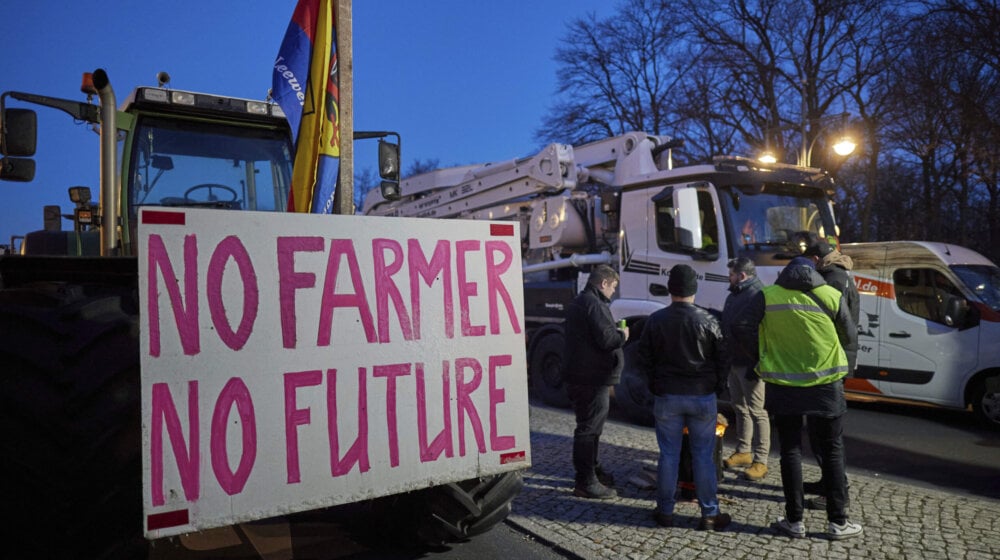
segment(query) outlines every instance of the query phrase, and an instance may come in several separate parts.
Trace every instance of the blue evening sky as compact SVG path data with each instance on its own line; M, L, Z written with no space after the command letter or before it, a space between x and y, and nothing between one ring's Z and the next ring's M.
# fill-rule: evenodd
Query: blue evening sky
M556 65L552 61L559 39L566 36L566 22L592 12L603 18L615 12L613 0L355 0L353 6L355 105L355 129L397 130L402 136L404 171L414 160L439 159L442 166L505 160L534 153L538 147L533 137L547 108L554 102ZM293 11L295 0L173 0L158 2L127 0L9 0L0 21L0 91L18 91L83 101L79 88L81 73L104 67L120 104L137 85L156 85L157 71L169 72L172 88L263 100L271 83L271 67ZM77 185L91 186L96 199L99 185L98 135L61 111L8 100L10 106L36 109L39 123L36 179L29 183L0 182L0 244L8 243L11 236L42 228L42 206L58 204L66 214L72 212L66 188ZM371 141L356 143L358 170L374 164L361 156L376 149ZM72 229L71 221L63 220L63 229Z

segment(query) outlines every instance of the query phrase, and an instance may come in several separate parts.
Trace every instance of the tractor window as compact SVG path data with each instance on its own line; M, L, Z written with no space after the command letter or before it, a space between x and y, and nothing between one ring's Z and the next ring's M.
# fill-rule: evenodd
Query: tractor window
M925 319L944 324L948 296L954 296L963 297L961 291L941 272L933 269L923 268L897 269L893 275L893 279L897 305L902 311Z
M144 119L137 129L130 175L129 196L133 215L137 206L173 206L266 211L285 211L291 179L292 157L290 144L284 131L149 117Z

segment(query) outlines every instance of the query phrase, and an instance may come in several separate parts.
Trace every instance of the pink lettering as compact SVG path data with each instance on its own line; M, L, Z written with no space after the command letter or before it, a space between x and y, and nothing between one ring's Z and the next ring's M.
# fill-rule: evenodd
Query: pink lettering
M493 451L500 451L515 448L515 436L498 436L498 426L497 405L505 401L505 391L497 387L496 383L497 379L497 368L505 366L510 366L512 363L512 355L489 356L489 391L490 413L490 446Z
M178 280L161 236L153 234L149 236L147 249L148 259L147 279L149 283L147 297L147 303L149 315L149 329L150 355L155 357L160 356L160 328L159 297L157 269L162 273L165 286L169 296L184 355L197 355L200 351L200 341L198 327L197 240L194 235L185 236L184 245L184 286L185 296L181 297Z
M399 465L398 431L397 408L397 388L396 377L410 375L410 364L375 365L373 372L373 377L385 377L387 386L386 391L387 423L389 442L390 462L391 468Z
M352 240L348 239L334 239L331 243L320 311L319 328L317 339L317 346L329 346L330 342L333 314L336 307L356 307L358 311L368 342L373 342L377 340L373 321L365 292L359 265ZM341 257L346 258L353 286L354 292L347 294L336 294L337 279Z
M487 260L486 267L490 323L490 333L495 334L500 334L498 299L503 299L505 307L515 333L521 333L520 323L511 297L500 276L509 269L513 261L513 256L510 246L506 242L496 241L486 241ZM499 253L505 258L498 263L494 259L495 253Z
M450 384L449 361L442 361L442 400L441 407L443 423L443 427L432 442L428 445L427 422L427 402L424 375L424 363L416 363L416 398L418 422L418 434L420 458L421 462L428 462L436 460L443 451L448 458L454 456L452 439L451 416L449 408L450 400Z
M152 387L151 404L152 412L150 451L151 463L151 487L153 506L160 506L166 504L163 489L164 467L163 444L163 430L165 426L169 436L185 496L188 501L196 501L200 494L200 459L198 397L198 381L188 381L188 448L184 446L184 436L177 411L172 398L169 387L166 383L155 383Z
M234 377L229 379L216 402L212 419L211 456L213 471L222 489L229 495L237 494L243 490L254 464L257 451L257 437L255 415L250 392L242 380ZM229 415L234 404L236 407L242 434L241 446L242 452L239 464L235 472L231 470L228 461L226 434Z
M376 303L379 341L384 344L390 342L389 325L389 300L391 300L402 331L404 340L413 340L413 333L410 319L398 287L391 277L400 271L404 262L402 247L396 240L377 238L372 241ZM394 258L391 263L387 263L385 256L386 251L390 252Z
M207 273L207 296L212 321L221 340L230 348L237 351L243 348L251 334L258 311L259 295L255 272L249 254L237 236L228 236L217 246L210 261ZM243 286L243 315L236 332L232 330L224 307L222 295L222 286L226 263L231 258L236 263Z
M311 413L309 408L297 408L296 390L301 387L315 386L322 383L322 373L319 369L301 372L287 373L284 376L285 427L287 483L291 484L301 482L301 477L299 459L298 426L311 423Z
M476 283L467 281L467 270L466 253L480 250L480 242L476 240L465 240L456 242L456 250L458 282L458 289L460 302L461 332L463 336L483 336L485 332L485 325L471 325L470 308L470 298L478 294L478 287Z
M421 337L421 306L419 282L418 278L422 278L426 286L431 286L436 278L441 280L443 288L443 307L445 334L449 339L454 337L454 306L452 292L452 282L450 265L450 246L447 241L441 240L437 242L431 261L427 261L417 239L408 239L410 285L411 289L411 304L413 320L413 335L418 341Z
M459 358L455 360L456 372L456 389L458 420L459 454L465 457L465 424L464 420L467 414L473 429L478 448L480 453L485 453L486 449L483 431L480 418L471 397L472 393L479 387L482 379L482 368L480 363L473 358ZM466 384L464 370L471 369L473 373L472 379Z
M363 473L370 469L368 450L368 428L366 374L365 368L358 367L358 390L357 403L355 408L358 422L358 434L354 442L343 458L339 457L340 446L338 421L339 415L337 403L336 378L338 372L334 369L327 369L328 434L330 447L331 474L335 477L347 474L355 464L359 465L359 471Z
M280 316L283 348L295 348L297 340L296 329L296 317L295 296L296 290L315 286L315 274L306 272L296 272L294 268L295 253L303 251L315 252L323 250L324 242L321 237L278 237L277 242L277 260L279 280L279 294Z

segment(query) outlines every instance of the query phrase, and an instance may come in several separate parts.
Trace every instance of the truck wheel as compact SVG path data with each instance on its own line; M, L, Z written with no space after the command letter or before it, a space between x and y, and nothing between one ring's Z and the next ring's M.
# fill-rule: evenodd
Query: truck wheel
M545 404L561 408L568 408L570 404L563 378L563 361L564 339L562 333L551 333L543 337L533 348L530 363L530 377L536 392Z
M439 547L451 543L463 542L474 536L484 533L505 519L511 510L511 503L524 486L520 470L493 476L466 480L381 499L376 507L394 538L402 537L421 546Z
M971 393L971 401L974 413L986 425L996 430L1000 430L1000 377L986 378L978 380Z
M133 289L77 285L49 282L0 290L0 412L3 497L5 523L13 540L13 558L60 558L144 557L147 543L142 536L138 316Z
M653 406L653 397L646 380L634 367L636 360L636 344L627 344L624 349L625 357L625 365L618 384L614 388L614 401L616 406L633 422L641 425L650 426L654 425Z

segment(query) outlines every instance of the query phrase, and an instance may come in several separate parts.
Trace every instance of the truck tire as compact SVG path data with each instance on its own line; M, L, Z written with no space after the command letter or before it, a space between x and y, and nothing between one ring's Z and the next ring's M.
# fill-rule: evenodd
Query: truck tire
M558 332L551 332L538 341L532 348L530 362L530 377L535 391L546 405L562 408L570 408L570 403L563 378L563 364L564 336Z
M68 558L143 557L148 547L142 535L138 317L134 289L47 282L0 290L0 414L3 493L4 517L10 539L4 546L15 558Z
M614 404L631 421L640 425L650 426L654 425L653 406L653 396L644 377L635 369L637 344L632 342L624 347L625 363L619 382L614 386Z
M511 503L524 486L520 470L487 477L471 479L384 498L378 501L376 508L392 538L399 539L424 547L438 547L467 540L471 537L484 533L505 520L511 510Z
M987 426L995 430L1000 430L1000 387L1000 377L982 378L976 381L971 391L970 398L975 415Z

